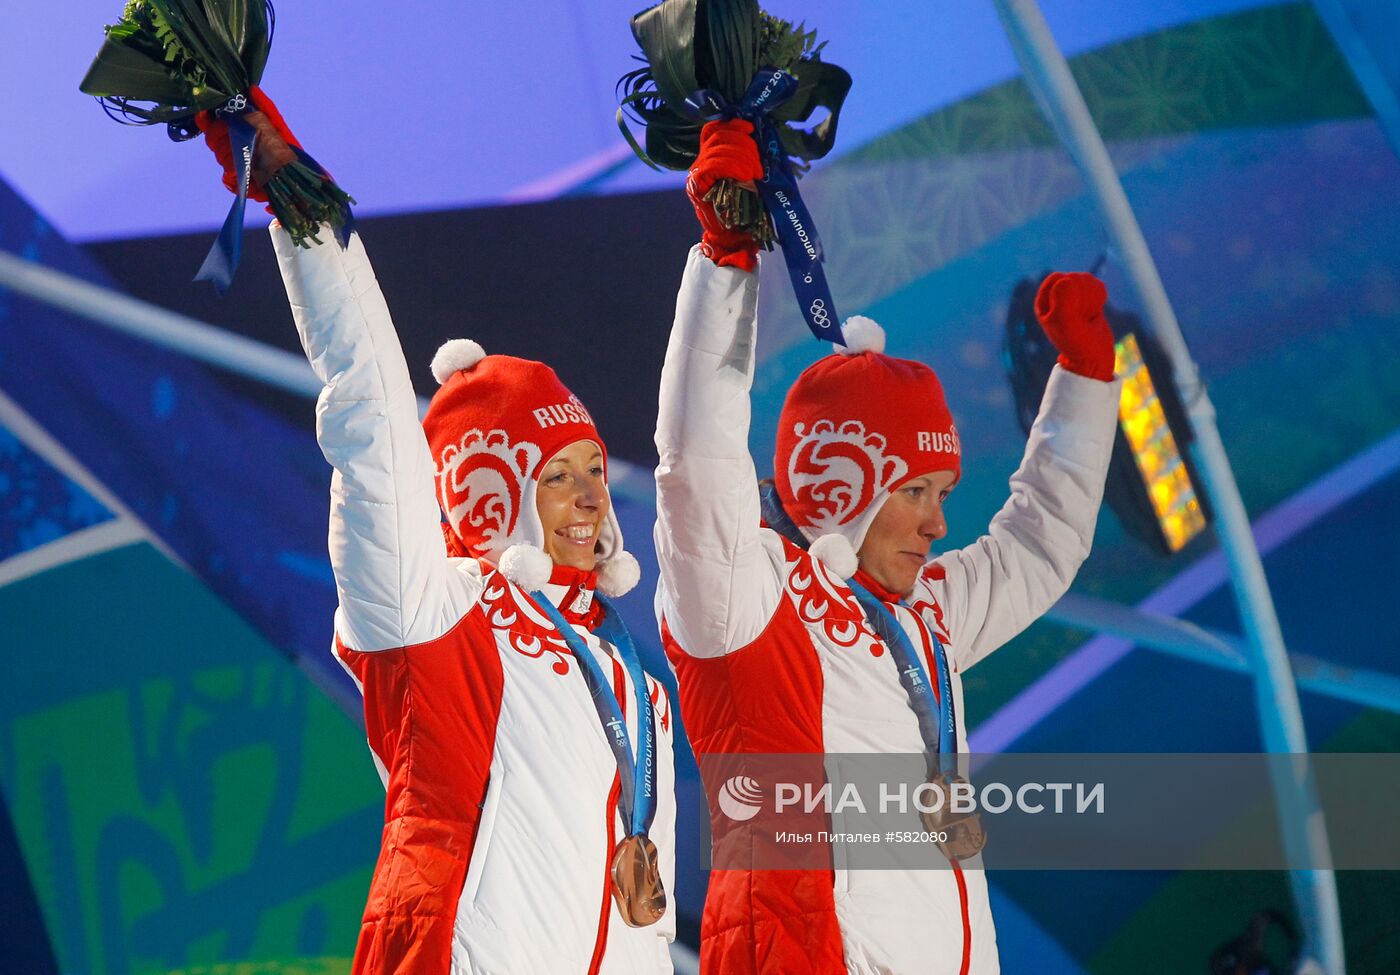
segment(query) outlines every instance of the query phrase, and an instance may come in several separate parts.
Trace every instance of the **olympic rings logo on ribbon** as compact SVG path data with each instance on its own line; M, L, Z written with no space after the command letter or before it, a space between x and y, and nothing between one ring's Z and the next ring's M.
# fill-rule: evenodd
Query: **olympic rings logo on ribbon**
M243 93L238 93L233 96L222 106L216 110L216 114L220 115L229 114L242 114L249 108L249 102L247 96Z
M812 302L809 310L811 318L819 327L825 328L829 326L831 321L829 313L823 300L819 298Z

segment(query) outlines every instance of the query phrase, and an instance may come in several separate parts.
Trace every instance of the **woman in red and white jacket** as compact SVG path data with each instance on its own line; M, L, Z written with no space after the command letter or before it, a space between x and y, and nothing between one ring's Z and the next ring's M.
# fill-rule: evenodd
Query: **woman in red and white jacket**
M671 711L662 685L642 672L629 638L603 597L622 595L640 578L609 501L606 448L587 410L546 364L485 352L467 339L448 342L431 363L439 387L420 426L417 401L390 314L358 234L343 249L325 227L324 242L301 248L274 222L272 239L304 351L323 387L317 405L317 441L332 468L329 549L337 590L333 651L363 691L369 748L387 790L384 832L353 964L353 972L435 975L538 975L669 972L674 925L674 780ZM216 134L209 141L228 169L232 158Z
M716 179L756 180L763 172L748 122L734 120L707 124L688 188L706 233L688 259L662 377L657 433L659 611L691 743L703 766L707 755L794 753L926 753L929 747L887 644L868 625L851 583L874 595L897 620L931 682L950 688L957 750L966 750L960 674L1025 628L1063 594L1089 552L1115 433L1119 392L1101 282L1088 275L1055 275L1046 281L1037 300L1037 315L1061 353L1006 504L977 543L930 558L930 548L947 534L943 506L960 475L961 445L936 375L925 365L883 354L884 334L866 318L847 323L847 347L814 363L794 382L781 413L774 461L776 500L802 535L796 542L761 524L760 493L747 443L756 340L757 258L753 241L721 226L703 196ZM985 879L976 857L948 869L775 871L718 868L712 872L702 928L702 970L715 973L995 973L999 965ZM715 834L725 828L711 804Z
M598 594L619 596L636 584L639 569L625 550L606 486L606 449L586 409L543 363L484 353L465 339L446 344L434 359L433 372L441 384L420 427L415 397L390 316L358 235L344 252L333 240L304 250L274 225L274 243L305 353L325 386L318 403L317 441L332 467L330 553L338 591L334 651L363 690L369 746L387 790L386 824L353 968L354 972L494 975L670 972L669 941L675 937L671 897L645 927L623 923L613 874L625 844L640 831L665 892L674 890L674 796L671 717L664 689L619 650L629 642L608 621ZM631 761L650 766L651 782L639 782L618 759L605 726L620 711ZM649 790L655 818L647 824L633 817Z

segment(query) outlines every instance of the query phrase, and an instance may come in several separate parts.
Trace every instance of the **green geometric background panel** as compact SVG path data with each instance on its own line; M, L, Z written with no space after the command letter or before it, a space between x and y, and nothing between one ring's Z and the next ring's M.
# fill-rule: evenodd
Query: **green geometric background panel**
M1245 126L1288 124L1371 115L1368 103L1311 2L1292 2L1205 20L1138 37L1075 57L1069 64L1095 122L1106 140L1114 141ZM1058 144L1023 80L1016 78L932 113L843 156L841 163L941 157Z
M110 975L197 971L343 972L353 949L383 816L383 795L359 731L293 666L191 577L144 543L89 558L0 588L0 618L16 621L7 634L7 679L0 688L0 776L62 970ZM64 607L48 615L24 611L31 606Z

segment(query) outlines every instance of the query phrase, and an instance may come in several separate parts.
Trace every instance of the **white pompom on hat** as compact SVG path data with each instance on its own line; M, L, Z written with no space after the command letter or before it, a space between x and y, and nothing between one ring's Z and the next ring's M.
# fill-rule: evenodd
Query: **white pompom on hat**
M605 560L600 560L597 566L597 589L606 596L614 598L620 597L631 591L639 583L641 576L640 565L632 554L624 550Z
M554 562L540 547L524 544L517 544L506 549L499 559L498 568L505 577L517 586L529 592L540 590L551 578Z
M458 371L471 368L485 358L486 354L482 346L474 340L466 339L453 339L443 344L436 352L431 363L431 371L439 385L446 383L449 378Z
M856 355L866 352L884 353L886 343L886 337L883 328L873 320L865 316L856 315L848 318L845 322L841 333L847 345L832 344L835 351L843 355Z
M809 545L809 554L841 579L848 579L855 575L859 567L858 555L850 540L841 534L831 533L820 536Z

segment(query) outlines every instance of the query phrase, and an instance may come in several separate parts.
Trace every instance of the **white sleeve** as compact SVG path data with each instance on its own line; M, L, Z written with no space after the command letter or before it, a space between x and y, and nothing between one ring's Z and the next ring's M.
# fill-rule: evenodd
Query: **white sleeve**
M679 644L694 657L715 657L747 645L760 634L779 604L782 548L775 534L760 527L760 508L754 465L748 449L756 333L757 273L717 266L696 247L691 250L678 297L676 316L662 372L656 438L658 452L656 549L660 570L657 609Z
M448 567L434 487L434 467L418 415L417 400L390 315L358 234L344 251L328 231L323 244L299 248L275 221L272 237L300 339L313 370L324 386L317 403L317 438L323 454L332 467L329 548L339 600L335 630L346 647L363 652L400 648L440 637L466 610L453 613L446 593Z
M940 608L951 641L950 652L959 671L964 671L1012 638L1051 607L1066 591L1090 551L1116 431L1121 384L1082 377L1056 366L1050 379L1020 467L1010 480L1011 496L992 521L987 534L968 547L938 556L921 576L920 583Z

